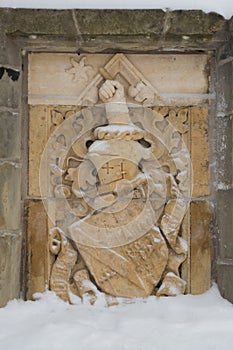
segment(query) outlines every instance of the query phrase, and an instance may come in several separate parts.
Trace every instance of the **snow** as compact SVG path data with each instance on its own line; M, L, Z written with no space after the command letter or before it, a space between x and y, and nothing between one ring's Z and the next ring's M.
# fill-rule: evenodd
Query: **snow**
M62 9L70 9L74 8L85 9L155 9L173 10L180 9L201 9L206 12L210 12L214 11L222 15L226 18L230 18L233 14L233 1L229 0L195 0L142 0L144 1L136 0L127 0L123 1L117 0L83 0L79 1L75 0L30 0L32 1L24 0L1 0L0 7L30 8L39 8Z
M87 304L70 305L62 301L51 292L47 292L39 296L39 300L34 302L30 301L25 302L21 300L9 302L5 308L0 309L0 350L71 350L75 349L84 350L169 350L177 349L182 350L228 350L232 348L233 338L233 306L220 296L216 285L204 294L199 296L188 295L158 299L152 296L147 299L140 299L107 308L101 299L95 307Z

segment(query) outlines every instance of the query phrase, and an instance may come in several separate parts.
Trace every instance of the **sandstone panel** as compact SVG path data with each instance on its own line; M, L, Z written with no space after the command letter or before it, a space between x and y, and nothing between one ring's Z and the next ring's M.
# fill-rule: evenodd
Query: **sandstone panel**
M48 273L49 269L48 248L48 219L44 207L42 200L32 201L34 200L28 202L28 216L27 239L27 250L28 260L27 264L28 268L27 295L27 299L32 299L34 293L39 292L44 292L48 285Z
M0 199L1 197L0 206L0 229L5 230L12 230L19 229L21 220L20 216L21 212L21 195L20 191L21 183L21 170L18 164L11 163L7 162L2 162L4 163L0 163Z
M20 272L21 250L21 235L19 234L7 232L0 233L0 291L1 289L0 298L0 307L5 306L8 301L15 298L19 298L20 286Z
M203 201L191 202L191 269L191 294L199 294L203 293L209 289L211 285L211 262L212 256L211 233L212 213L208 202Z
M193 189L192 193L194 197L200 197L209 195L210 191L209 186L209 162L208 129L208 111L207 107L192 107L191 110L190 122L191 126L191 155L193 171L193 179L192 183L193 185Z
M49 53L33 53L29 55L29 96L28 100L29 104L44 104L65 105L90 104L91 102L80 102L79 95L87 88L89 83L98 79L102 67L107 67L110 61L115 56L108 54L101 54L69 55L61 53L57 54ZM152 86L168 101L159 104L168 105L189 105L208 100L208 55L189 55L187 60L187 55L161 55L129 54L125 56L143 76L147 77ZM118 73L123 74L126 62L120 60L118 64L111 72L114 78L119 78Z

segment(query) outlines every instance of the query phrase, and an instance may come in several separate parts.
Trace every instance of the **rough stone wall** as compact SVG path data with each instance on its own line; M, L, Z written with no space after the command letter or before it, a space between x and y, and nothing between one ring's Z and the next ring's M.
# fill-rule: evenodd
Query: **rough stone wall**
M163 52L211 52L212 56L216 56L217 75L214 71L215 62L213 60L213 86L218 86L217 95L217 112L212 106L210 127L212 131L212 164L213 200L215 210L216 222L213 228L213 236L215 243L217 267L214 274L223 295L233 302L233 258L232 217L233 213L232 194L232 104L233 98L232 94L233 50L232 46L233 20L227 21L216 13L205 14L201 11L179 11L165 12L161 10L122 11L116 10L99 11L93 10L69 10L65 11L0 9L0 166L0 291L0 306L5 305L10 299L19 297L20 289L25 296L25 277L27 273L26 259L24 210L27 210L27 139L28 135L27 112L27 66L26 53L31 51L78 52L146 52L150 53Z

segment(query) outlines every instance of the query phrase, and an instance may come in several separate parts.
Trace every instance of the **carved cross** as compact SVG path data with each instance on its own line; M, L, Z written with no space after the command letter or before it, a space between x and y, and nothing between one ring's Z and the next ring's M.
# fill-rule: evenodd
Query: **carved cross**
M114 169L114 167L111 167L107 161L106 166L102 167L102 169L106 169L107 170L107 174L109 174L109 170L112 169Z

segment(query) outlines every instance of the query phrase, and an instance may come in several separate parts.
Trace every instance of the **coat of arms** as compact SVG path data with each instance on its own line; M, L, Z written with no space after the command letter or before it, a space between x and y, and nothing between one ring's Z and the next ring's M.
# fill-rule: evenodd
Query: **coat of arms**
M117 297L145 297L151 295L176 295L185 292L186 282L181 278L180 267L186 258L187 243L180 235L180 229L187 207L185 199L186 181L189 175L188 157L174 128L158 113L140 106L127 103L125 88L117 76L106 77L98 85L98 98L104 103L79 112L65 128L63 135L54 134L49 153L54 161L53 170L48 169L53 175L60 171L63 183L55 184L54 190L58 197L61 192L66 200L63 218L66 218L66 224L57 225L51 229L50 240L50 250L53 256L53 262L51 267L50 288L65 300L71 300L71 293L83 298L87 297L91 303L95 302L99 290L107 295ZM137 82L129 88L131 98L137 96L141 90L150 91L150 100L152 88L143 82ZM72 154L67 154L68 145L66 139L69 127L74 131L69 146L72 150ZM179 160L174 156L180 149ZM74 136L79 129L79 138ZM72 214L65 216L69 211L68 206ZM165 137L169 145L165 145Z

